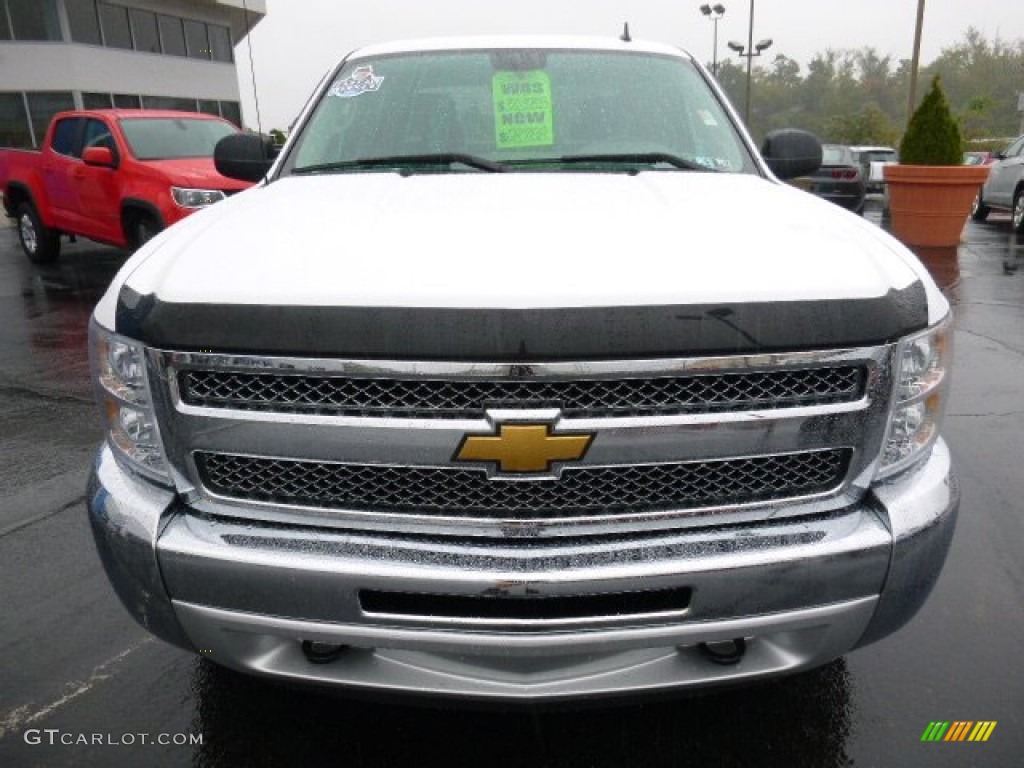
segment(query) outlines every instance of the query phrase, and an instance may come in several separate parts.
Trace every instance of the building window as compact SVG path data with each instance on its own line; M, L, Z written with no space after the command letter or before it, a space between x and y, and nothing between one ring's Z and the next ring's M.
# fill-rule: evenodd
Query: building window
M96 45L102 45L99 21L95 0L65 0L72 42Z
M193 112L197 112L196 99L158 96L142 96L143 108L150 109L157 109Z
M0 40L11 40L11 32L5 6L3 0L0 0Z
M48 124L56 113L75 109L73 95L69 92L29 92L27 97L31 123L37 145L42 143Z
M206 24L191 20L185 20L184 24L187 47L189 57L209 60L211 58L210 53L210 44L208 38Z
M220 103L221 109L221 116L233 123L236 126L240 128L242 127L240 104L237 102L223 101Z
M214 100L199 100L198 102L199 112L216 116L220 116L220 113L218 101Z
M106 46L111 47L131 50L133 48L127 8L106 3L99 3L99 9L104 39Z
M88 110L97 109L110 109L112 105L110 94L104 93L96 93L82 92L82 100L83 108Z
M208 29L209 35L211 54L214 61L229 63L233 62L233 52L230 31L227 27L223 27L218 25L209 25Z
M225 26L151 12L99 0L64 0L71 40L78 43L230 63L234 61L231 30ZM56 0L0 0L0 39L61 40L61 34L56 9ZM13 33L8 23L5 2L10 9L10 18L14 20Z
M137 109L141 108L141 103L139 95L125 94L115 94L112 95L114 107L118 109Z
M175 17L160 15L158 19L159 32L162 42L163 50L165 54L185 57L186 53L185 39L182 20Z
M0 146L5 147L26 148L32 146L32 139L22 94L9 92L5 93L0 92Z
M136 50L151 53L161 53L161 48L156 16L152 12L135 9L130 9L130 16L131 27Z
M56 0L7 0L8 9L13 30L13 39L28 41L61 41L61 35L56 6Z

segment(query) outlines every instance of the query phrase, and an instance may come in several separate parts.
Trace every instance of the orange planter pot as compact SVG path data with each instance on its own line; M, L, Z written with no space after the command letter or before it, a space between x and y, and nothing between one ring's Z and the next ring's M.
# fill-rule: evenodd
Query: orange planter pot
M935 247L950 247L958 244L973 202L990 170L988 166L929 166L892 165L884 167L884 176L888 186L893 234L907 245Z

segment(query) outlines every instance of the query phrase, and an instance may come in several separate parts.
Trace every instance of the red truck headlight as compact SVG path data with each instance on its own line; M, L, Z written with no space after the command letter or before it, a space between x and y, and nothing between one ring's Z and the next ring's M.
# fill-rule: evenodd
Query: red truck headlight
M172 186L170 190L172 198L177 205L184 208L200 208L208 206L225 199L226 195L223 191L219 190L184 188Z

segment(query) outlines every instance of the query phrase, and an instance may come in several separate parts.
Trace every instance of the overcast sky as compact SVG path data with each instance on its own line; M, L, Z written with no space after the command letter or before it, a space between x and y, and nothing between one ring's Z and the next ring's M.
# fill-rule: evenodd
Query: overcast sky
M325 71L350 50L374 42L430 36L484 33L554 33L618 35L628 19L634 37L665 42L688 49L702 61L711 62L713 24L700 14L698 0L436 0L368 0L360 3L335 0L267 0L268 13L250 36L263 129L286 127L294 118ZM911 55L917 0L755 0L754 39L773 38L774 45L767 55L784 54L804 64L818 51L871 46L897 60ZM968 26L975 26L990 38L1024 39L1024 7L1021 0L927 0L922 55L925 64L935 58L943 48L959 40ZM724 45L730 39L746 42L750 0L721 0L727 11L719 24L719 58L732 54ZM245 123L256 127L247 42L236 49Z

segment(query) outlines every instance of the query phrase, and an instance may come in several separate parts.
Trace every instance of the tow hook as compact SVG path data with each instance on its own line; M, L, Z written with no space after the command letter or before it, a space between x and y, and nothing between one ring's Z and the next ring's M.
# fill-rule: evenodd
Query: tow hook
M740 662L746 652L746 638L736 638L736 639L699 644L698 648L704 656L714 663L722 665L733 665Z

